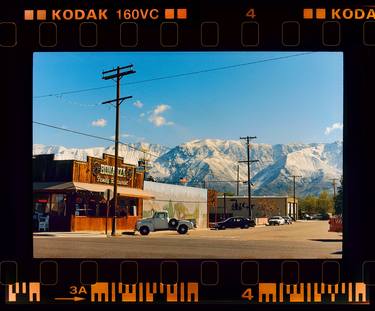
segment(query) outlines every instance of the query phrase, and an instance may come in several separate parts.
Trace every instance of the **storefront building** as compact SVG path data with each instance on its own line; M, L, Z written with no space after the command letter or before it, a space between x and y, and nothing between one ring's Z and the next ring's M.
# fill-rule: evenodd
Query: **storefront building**
M67 160L54 160L54 154L33 156L33 196L34 230L59 231L105 231L107 226L108 231L111 232L111 221L113 214L113 190L115 157L104 153L103 158L87 157L87 161ZM144 173L137 170L136 166L123 163L123 158L118 156L118 206L115 213L117 230L130 230L134 228L137 220L142 218L143 200L154 199L153 195L143 190L144 182Z
M272 216L289 216L297 220L298 218L298 200L288 196L251 196L252 213L254 218L262 218L266 219ZM238 216L249 217L248 198L247 196L218 196L218 206L216 214L211 211L210 216L210 221L214 221L215 217L219 220L234 216Z

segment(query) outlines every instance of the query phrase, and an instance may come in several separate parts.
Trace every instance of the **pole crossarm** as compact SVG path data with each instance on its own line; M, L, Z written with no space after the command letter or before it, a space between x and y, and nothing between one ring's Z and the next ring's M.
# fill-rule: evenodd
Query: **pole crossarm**
M106 80L117 78L120 80L123 76L136 73L137 72L132 70L130 71L125 72L118 74L120 75L115 74L108 76L106 76L101 79Z
M131 68L133 67L133 64L131 64L126 66L120 67L118 67L111 70L103 71L102 73L103 75L109 73L117 71L119 68L119 70Z
M132 96L125 96L127 97L123 97L118 99L109 100L101 103L104 104L108 104L113 103L119 101L120 101L120 105L124 100L126 100L134 97Z
M137 72L132 69L133 65L131 63L131 65L120 67L118 67L114 69L102 72L103 77L101 78L104 80L108 80L116 78L118 80L120 80L123 76L133 74ZM122 72L119 72L124 69L130 69L130 70ZM115 73L110 75L105 76L105 74L109 74L110 73Z
M239 138L245 140L250 139L248 140L252 139L256 139L258 137L254 136L248 136L244 137L241 137Z

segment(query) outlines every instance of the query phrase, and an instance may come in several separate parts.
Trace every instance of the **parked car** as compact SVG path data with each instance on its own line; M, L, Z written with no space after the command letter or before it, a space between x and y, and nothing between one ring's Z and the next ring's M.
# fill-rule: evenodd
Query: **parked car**
M323 213L322 216L322 220L329 220L331 216L331 215L327 213Z
M216 229L223 230L227 228L237 228L246 229L250 227L255 227L256 224L255 221L244 217L230 217L223 221L215 223L213 227Z
M286 224L292 224L293 220L290 216L282 216L284 219Z
M286 223L285 219L281 216L274 216L268 219L268 224L271 225L282 225Z
M170 219L167 211L158 211L160 212L155 212L151 218L147 218L137 221L135 229L141 233L141 235L148 235L150 232L164 230L174 230L181 234L186 234L189 229L193 229L194 225L191 221L183 220L178 220L174 218Z
M302 219L307 220L312 220L313 218L314 217L308 214L304 214L302 218Z
M316 214L312 216L314 218L312 219L321 220L329 220L330 217L329 214L325 213L320 213L322 214Z

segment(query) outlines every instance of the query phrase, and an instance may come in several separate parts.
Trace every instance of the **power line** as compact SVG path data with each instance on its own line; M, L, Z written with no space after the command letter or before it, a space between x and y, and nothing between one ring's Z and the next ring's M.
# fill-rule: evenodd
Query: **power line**
M68 132L85 136L102 140L113 142L115 142L115 140L103 137L90 134L77 131L64 128L48 124L35 121L33 121L33 123L44 126L60 130ZM129 144L119 141L120 144L128 146L130 148L140 152L145 153L157 158L158 157L160 157L158 155L139 149Z
M262 63L280 60L312 54L315 52L306 52L304 53L295 54L271 58L249 62L231 65L201 70L183 73L164 76L126 83L127 86L150 82L187 76L205 73L210 72L223 70L252 65ZM36 96L33 97L34 99L41 98L59 96L87 92L98 90L106 89L115 87L112 85L107 86L97 87L75 90L74 90L57 93L48 94Z

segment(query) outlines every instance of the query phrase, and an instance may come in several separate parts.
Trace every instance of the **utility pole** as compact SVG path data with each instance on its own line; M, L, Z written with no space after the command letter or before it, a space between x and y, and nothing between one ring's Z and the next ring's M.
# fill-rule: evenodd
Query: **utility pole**
M237 176L236 191L236 195L239 196L239 181L240 183L239 176L239 165L237 165Z
M293 179L293 213L297 221L298 217L298 213L296 211L296 203L295 186L296 178L300 178L303 176L297 175L293 175L291 176ZM290 214L289 216L291 216Z
M251 207L251 174L250 167L251 163L260 161L258 160L250 160L250 141L251 139L255 139L258 137L254 136L247 136L245 137L239 137L241 138L239 139L246 140L247 148L247 160L245 161L238 161L241 163L247 163L248 169L248 198L249 214L249 218L252 219L253 219L253 217Z
M224 221L226 218L226 194L225 191L223 195L224 199L223 209Z
M114 202L113 207L112 226L112 230L111 234L112 236L116 235L116 213L118 201L117 189L118 171L118 154L119 132L120 110L121 103L125 100L133 97L129 96L120 98L120 81L123 76L136 73L137 72L132 69L133 65L127 65L129 66L122 67L116 66L118 68L102 72L103 75L102 80L116 79L116 99L103 102L102 104L110 104L115 103L116 111L115 139L115 154L114 177ZM122 70L126 69L126 71Z
M329 180L332 180L333 190L334 192L333 199L337 198L336 197L336 181L339 179L335 178L333 178Z

